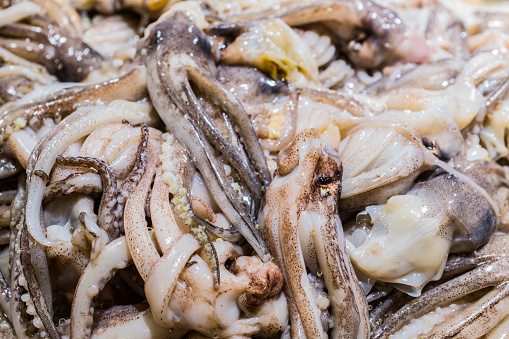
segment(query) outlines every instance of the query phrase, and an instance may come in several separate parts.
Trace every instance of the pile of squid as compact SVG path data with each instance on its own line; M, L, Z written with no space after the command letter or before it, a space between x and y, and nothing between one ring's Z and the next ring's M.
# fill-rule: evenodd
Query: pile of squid
M437 1L294 0L5 0L0 4L0 336L23 338L456 338L505 338L509 332L509 19L499 5Z

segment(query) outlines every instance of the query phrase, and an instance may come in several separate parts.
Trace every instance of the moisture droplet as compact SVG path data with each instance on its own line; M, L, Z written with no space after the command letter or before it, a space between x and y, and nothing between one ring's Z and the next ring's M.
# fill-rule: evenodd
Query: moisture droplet
M215 332L214 334L213 332L212 338L216 339L219 338L219 333Z
M322 276L323 272L320 270L317 271L317 276L320 277Z
M370 312L373 308L373 306L372 305L368 305L368 309Z

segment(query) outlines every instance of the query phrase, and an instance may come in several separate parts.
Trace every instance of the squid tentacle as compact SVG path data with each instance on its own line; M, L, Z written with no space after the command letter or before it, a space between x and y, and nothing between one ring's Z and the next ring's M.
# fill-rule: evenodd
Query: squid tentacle
M132 260L131 255L127 246L125 237L119 237L106 245L99 256L88 264L78 283L73 301L71 312L71 338L89 338L92 331L93 315L93 298L98 295L107 282L111 279L117 270L122 269L128 266Z
M148 84L149 94L156 109L167 126L179 141L186 147L190 154L193 162L203 176L207 178L206 185L223 211L236 226L263 260L267 261L270 256L264 241L245 207L241 205L232 187L226 181L226 177L223 165L217 158L213 147L200 127L201 122L195 121L187 113L189 104L195 109L200 109L193 102L195 98L188 80L193 78L195 83L204 76L195 65L197 65L190 57L171 50L163 42L167 40L160 37L150 40L155 44L147 58ZM185 14L178 12L172 17L175 24L171 25L166 22L161 22L154 30L154 36L172 34L186 38L190 36L189 32L193 31L192 38L196 37L196 31L200 34L199 38L205 43L197 44L196 57L202 56L207 57L210 53L210 47L203 48L207 39L204 35L189 19ZM218 85L211 81L204 81L199 85L209 92L216 92L227 101L222 105L229 106L227 111L235 113L230 117L241 127L245 128L240 117L234 117L239 110L238 100L233 101L225 90L218 90ZM266 168L264 156L256 165L259 169ZM257 142L256 135L249 121L249 127ZM252 152L248 150L251 156L255 156ZM261 174L269 172L264 170ZM200 119L206 119L205 115Z
M52 183L45 188L43 203L46 203L52 200L69 194L76 193L80 194L93 195L101 193L103 190L102 184L100 176L94 173L73 173L65 179ZM59 161L57 157L57 163Z
M220 279L219 263L216 250L208 234L204 225L196 221L195 215L190 205L191 197L192 178L194 177L194 168L190 162L182 145L170 134L165 134L163 137L162 152L161 159L164 172L162 180L168 185L169 192L173 196L171 200L174 210L177 215L189 229L203 248L207 256L209 265L212 271L214 286L219 287Z
M147 147L149 132L146 123L140 124L142 131L142 136L141 141L138 147L135 166L131 171L127 178L117 183L117 179L110 166L100 159L87 157L73 157L65 159L58 155L56 163L61 165L70 166L76 166L92 168L98 171L101 177L103 184L103 194L100 205L99 212L99 220L101 228L107 231L110 239L116 239L123 231L122 218L126 198L134 189L139 181L145 170L147 159Z
M105 223L101 227L107 232L110 237L113 237L119 233L118 227L115 226L115 220L118 224L118 219L122 217L114 212L117 205L117 198L119 194L117 188L116 177L111 168L103 161L97 158L83 157L73 157L65 158L59 155L56 160L56 164L66 166L79 166L91 168L95 170L100 174L103 185L103 194L101 199L99 215L104 217L99 219Z
M196 111L195 116L206 137L227 159L237 170L245 176L246 182L250 190L255 196L255 201L261 199L261 194L260 179L266 189L271 179L271 177L266 165L265 158L252 124L247 114L237 98L228 91L214 78L195 63L191 62L187 67L188 82L186 83L186 87L193 104L192 108ZM244 163L242 154L233 148L209 118L203 118L208 115L202 108L189 84L189 80L207 94L219 102L239 131L242 136L241 140L245 147L250 159L258 174L258 179L248 163Z
M23 227L21 231L20 239L21 253L20 259L21 263L21 269L24 275L25 287L29 292L32 299L31 305L28 305L27 311L30 315L30 307L32 304L34 317L33 322L34 326L40 330L40 336L45 338L46 334L50 338L60 338L60 334L56 328L52 318L52 313L51 304L46 301L51 299L51 294L43 294L43 291L48 290L49 285L49 279L40 281L37 276L32 261L32 256L29 241L30 243L29 234L27 228ZM39 267L39 270L44 270L44 267Z
M230 242L237 242L241 240L242 236L238 230L234 229L232 230L219 227L204 219L194 214L190 217L198 224L204 226L206 230L214 235L214 236L219 237Z
M128 111L112 104L108 106L102 107L82 107L57 126L41 140L32 153L27 170L29 175L27 183L28 196L26 210L26 221L29 232L36 241L46 246L56 245L58 241L48 239L45 235L39 218L46 181L36 173L44 174L49 173L58 155L62 153L67 147L81 138L89 134L100 124L120 122L125 119L136 122L150 119L145 113Z
M446 304L469 294L487 287L495 287L497 297L493 300L497 303L501 296L506 296L509 291L507 286L509 263L504 258L494 263L483 265L471 271L444 283L424 293L419 297L408 303L388 318L381 325L374 334L374 339L386 338L402 326L410 318L418 317L432 310L438 306ZM473 312L479 316L487 310L483 307ZM462 328L465 327L465 322L456 325Z

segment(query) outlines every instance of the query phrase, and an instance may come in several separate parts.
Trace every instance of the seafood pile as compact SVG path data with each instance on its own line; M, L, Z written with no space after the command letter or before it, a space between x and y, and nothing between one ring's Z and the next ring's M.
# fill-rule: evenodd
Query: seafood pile
M307 338L505 338L509 330L509 18L498 2L454 4L437 1L294 0L6 0L0 2L0 298L2 337L35 338Z

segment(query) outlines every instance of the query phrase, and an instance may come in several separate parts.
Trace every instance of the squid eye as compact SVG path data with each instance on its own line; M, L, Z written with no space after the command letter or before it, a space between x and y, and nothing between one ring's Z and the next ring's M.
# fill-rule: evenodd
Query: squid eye
M318 183L323 186L323 185L327 185L331 183L332 182L332 178L328 177L318 177Z
M426 148L430 150L434 150L436 147L436 145L434 141L425 136L422 139L422 143Z
M224 266L230 273L235 274L235 264L236 258L228 258L225 262Z

